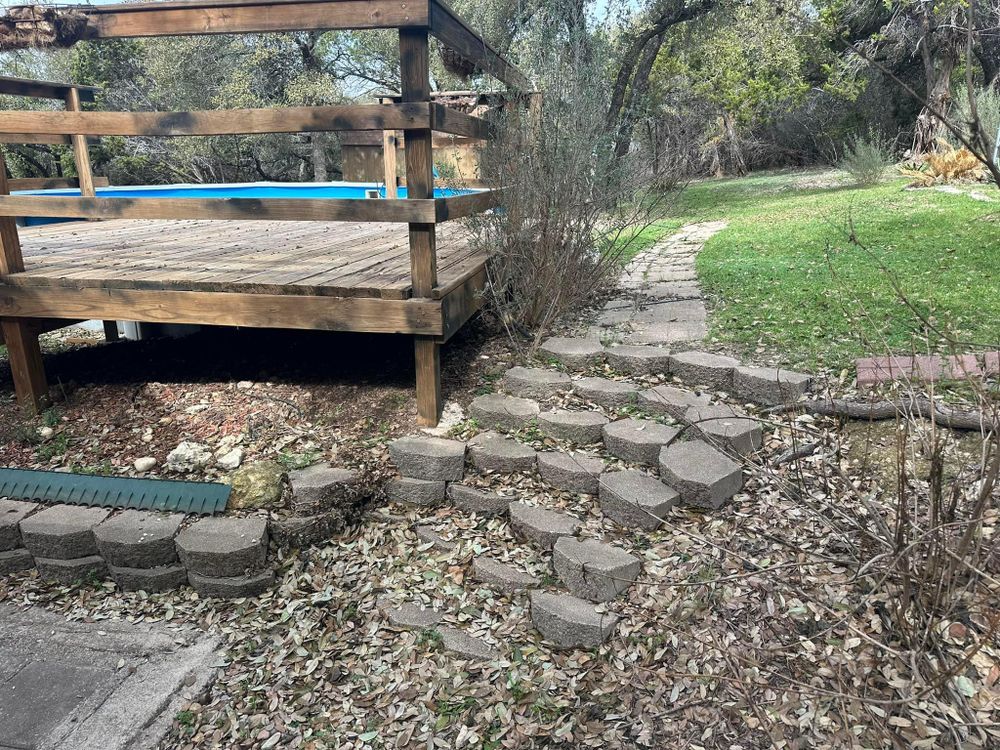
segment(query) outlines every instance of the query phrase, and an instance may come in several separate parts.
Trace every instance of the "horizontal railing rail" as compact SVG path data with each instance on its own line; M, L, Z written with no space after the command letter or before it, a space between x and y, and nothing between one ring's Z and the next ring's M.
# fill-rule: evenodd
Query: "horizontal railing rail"
M13 191L45 190L56 189L65 189L80 188L80 178L52 178L42 177L40 178L16 178L8 180L8 190ZM97 187L107 187L110 183L108 178L95 176L92 183Z

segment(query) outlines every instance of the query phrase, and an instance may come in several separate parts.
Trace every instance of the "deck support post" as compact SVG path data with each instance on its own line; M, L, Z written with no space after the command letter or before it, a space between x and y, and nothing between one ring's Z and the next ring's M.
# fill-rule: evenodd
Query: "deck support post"
M28 319L0 318L0 328L6 348L18 402L28 413L35 414L48 403L48 391L37 331ZM0 217L0 277L25 270L15 218L10 217ZM0 150L0 195L9 194L5 158Z
M401 97L403 102L430 102L429 38L427 29L399 29L401 73ZM440 366L440 345L436 340L417 336L415 346L417 403L419 423L436 427L442 412ZM407 189L407 199L433 199L433 165L432 132L429 128L419 129L407 129L404 134ZM409 228L412 292L414 298L430 298L437 283L436 235L435 224L411 223Z

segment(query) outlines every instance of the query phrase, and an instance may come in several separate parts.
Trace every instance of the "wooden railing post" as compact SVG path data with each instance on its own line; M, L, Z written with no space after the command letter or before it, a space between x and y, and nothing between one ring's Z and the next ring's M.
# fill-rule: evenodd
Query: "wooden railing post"
M82 197L95 197L95 190L93 176L86 137L84 135L74 134L71 139L77 173ZM81 111L81 103L78 89L70 88L67 93L65 102L67 111Z
M48 391L37 332L29 320L13 318L0 318L0 327L6 347L18 402L28 413L36 413L48 402ZM23 257L15 219L11 217L0 217L0 277L24 270ZM5 159L0 150L0 196L9 193Z
M403 102L430 101L429 37L427 29L400 29L401 93ZM426 425L436 425L441 415L440 345L436 338L417 336L415 341L416 381L418 421ZM432 129L426 128L404 131L407 192L407 199L420 199L433 198L433 168ZM435 225L410 223L409 230L412 293L414 297L430 298L437 283L437 269Z
M386 129L383 133L383 162L384 180L386 188L386 199L394 199L398 198L397 183L397 140L396 131Z

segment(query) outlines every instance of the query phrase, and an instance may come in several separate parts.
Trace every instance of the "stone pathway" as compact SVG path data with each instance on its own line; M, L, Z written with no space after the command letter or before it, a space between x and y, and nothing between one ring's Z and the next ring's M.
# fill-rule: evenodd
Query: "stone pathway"
M971 354L944 356L884 356L856 359L857 382L860 387L892 382L934 382L944 380L963 380L969 378L1000 377L1000 351L992 351L981 355Z
M597 322L596 334L603 340L611 339L621 343L660 345L700 341L707 333L707 315L695 269L695 258L708 240L726 227L726 222L708 222L685 226L678 232L660 241L634 259L627 268L622 279L623 293L606 304Z
M0 604L0 750L144 750L158 746L181 707L206 691L221 660L216 639L198 630L105 621L94 623L67 622L63 617L36 607L25 610Z

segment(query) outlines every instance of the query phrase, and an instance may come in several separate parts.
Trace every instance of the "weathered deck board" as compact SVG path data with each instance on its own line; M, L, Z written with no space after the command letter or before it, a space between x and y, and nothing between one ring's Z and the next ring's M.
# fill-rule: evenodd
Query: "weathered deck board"
M0 283L21 286L232 292L407 299L411 297L410 262L407 225L394 224L333 222L145 221L114 220L99 222L69 222L20 230L25 270L2 279ZM452 289L481 269L486 257L472 248L459 224L438 226L438 289Z

